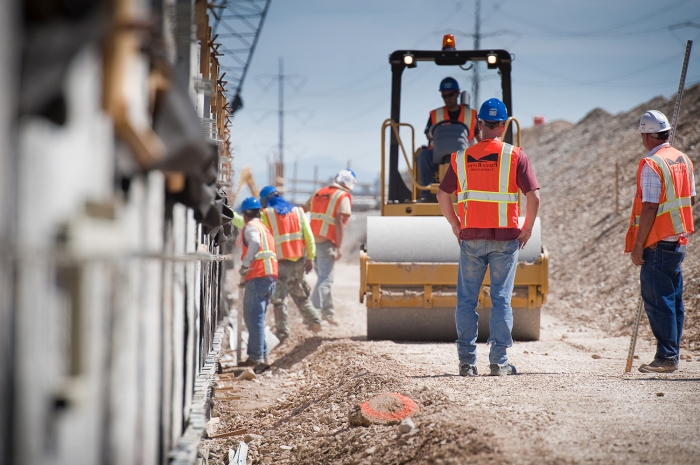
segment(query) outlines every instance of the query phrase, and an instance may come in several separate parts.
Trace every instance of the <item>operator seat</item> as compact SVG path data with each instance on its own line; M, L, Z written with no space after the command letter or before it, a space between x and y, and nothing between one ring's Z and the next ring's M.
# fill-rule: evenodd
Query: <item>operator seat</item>
M468 147L468 129L463 124L444 124L436 125L431 129L433 137L432 146L433 144L433 163L437 164L450 163L449 156L454 152L464 149Z

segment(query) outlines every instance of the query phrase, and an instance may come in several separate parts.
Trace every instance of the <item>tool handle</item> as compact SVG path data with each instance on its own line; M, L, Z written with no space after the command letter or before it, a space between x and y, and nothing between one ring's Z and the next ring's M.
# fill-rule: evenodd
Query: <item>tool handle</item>
M672 119L669 141L670 145L673 145L674 138L678 119L685 82L689 59L692 47L692 40L688 40L687 42L683 65L677 94Z

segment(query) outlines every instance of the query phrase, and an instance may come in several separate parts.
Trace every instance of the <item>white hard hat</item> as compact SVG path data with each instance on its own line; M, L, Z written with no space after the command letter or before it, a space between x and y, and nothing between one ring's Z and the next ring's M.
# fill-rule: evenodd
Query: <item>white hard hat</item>
M641 133L658 133L668 131L672 128L671 127L665 115L659 111L655 110L648 111L641 117L638 132Z
M357 181L355 174L352 170L346 169L342 169L336 176L334 181L339 184L345 187L349 190L352 191Z

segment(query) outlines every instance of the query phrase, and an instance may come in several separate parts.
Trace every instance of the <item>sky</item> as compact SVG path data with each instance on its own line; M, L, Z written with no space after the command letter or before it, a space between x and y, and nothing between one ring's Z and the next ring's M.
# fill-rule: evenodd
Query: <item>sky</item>
M328 179L347 165L357 173L359 182L373 183L379 178L381 146L381 123L389 117L391 72L387 57L393 50L440 50L443 33L455 33L457 49L474 49L476 0L303 0L291 1L272 0L242 91L244 107L235 114L231 127L235 171L250 165L259 188L268 182L268 163L278 151L278 88L275 80L281 57L284 61L285 87L284 155L286 176L291 178L296 161L298 179L311 180L316 168L320 179ZM527 0L494 0L481 2L481 49L505 49L515 57L512 66L513 113L524 128L532 125L534 115L544 115L547 121L562 119L576 123L596 107L614 114L626 111L658 95L669 97L676 94L687 40L695 40L686 79L686 87L700 81L700 1L694 0ZM442 106L438 84L447 75L457 79L462 90L472 91L473 72L424 62L404 71L401 118L416 128L416 145L425 143L423 132L430 110ZM501 97L499 75L482 64L479 99L474 108L490 97Z

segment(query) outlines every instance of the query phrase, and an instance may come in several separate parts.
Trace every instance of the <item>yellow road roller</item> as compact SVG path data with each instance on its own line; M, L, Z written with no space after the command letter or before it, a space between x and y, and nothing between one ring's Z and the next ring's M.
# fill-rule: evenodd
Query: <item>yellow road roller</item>
M414 50L396 50L389 57L392 75L391 116L381 126L381 215L367 218L367 239L360 253L361 278L359 296L367 307L367 336L369 340L442 341L455 341L457 337L455 324L456 290L460 249L449 225L436 202L418 202L417 197L426 190L435 193L450 161L447 156L431 185L420 185L416 161L421 149L415 147L415 131L412 125L400 121L402 75L404 71L423 63L433 63L439 66L458 66L462 68L469 62L485 61L489 69L498 69L501 79L502 97L510 116L503 140L512 144L515 126L519 145L520 127L512 116L511 73L511 54L504 50L457 50L443 45L443 49L434 51ZM541 226L538 218L527 246L520 252L512 300L514 320L512 335L515 340L538 340L540 333L540 309L546 300L548 289L548 253L541 240ZM479 296L479 341L487 340L491 301L489 295L489 275L488 270ZM405 162L400 171L400 156Z

